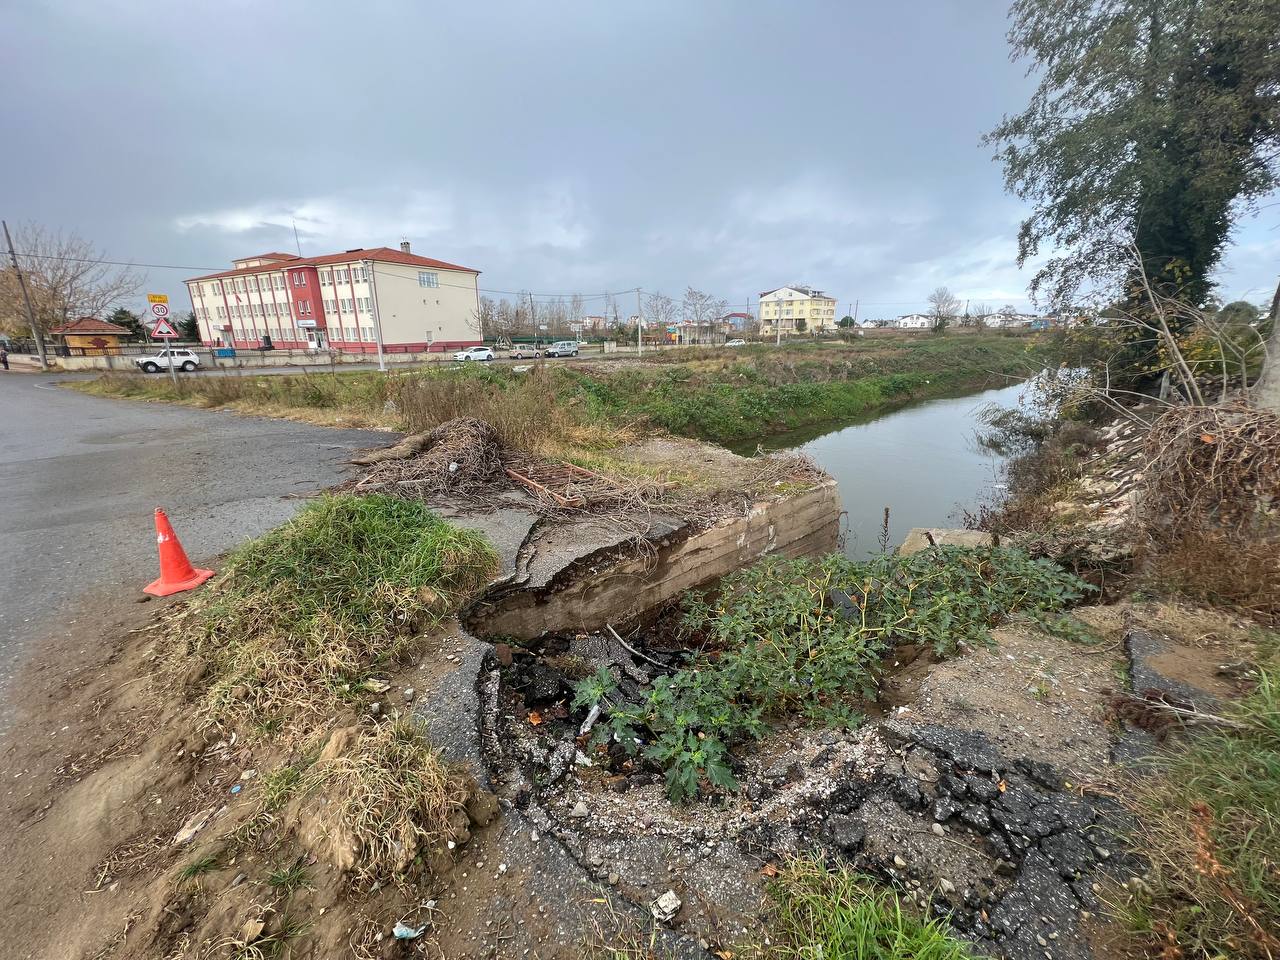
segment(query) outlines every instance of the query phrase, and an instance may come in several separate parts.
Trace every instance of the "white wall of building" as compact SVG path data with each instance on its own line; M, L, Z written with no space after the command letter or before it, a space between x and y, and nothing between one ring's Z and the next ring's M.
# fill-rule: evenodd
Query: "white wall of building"
M478 278L474 273L384 262L376 262L375 267L378 312L385 342L423 343L455 342L479 342L481 338L475 318L479 303ZM437 286L427 286L432 274Z

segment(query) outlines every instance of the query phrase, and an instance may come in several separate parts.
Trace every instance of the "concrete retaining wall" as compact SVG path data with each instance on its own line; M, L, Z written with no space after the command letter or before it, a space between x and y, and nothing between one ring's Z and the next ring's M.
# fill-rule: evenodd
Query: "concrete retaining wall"
M563 568L543 589L518 589L479 605L468 619L469 628L478 633L531 640L547 634L600 630L607 624L621 624L639 617L685 591L718 579L769 553L793 557L833 550L837 542L841 505L834 480L809 491L780 500L756 502L747 516L724 519L701 531L687 527L638 547L634 545L588 555Z

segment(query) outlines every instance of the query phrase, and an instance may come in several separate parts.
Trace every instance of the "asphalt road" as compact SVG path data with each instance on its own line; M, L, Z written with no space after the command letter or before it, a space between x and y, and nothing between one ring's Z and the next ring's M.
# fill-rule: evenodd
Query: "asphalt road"
M351 451L388 442L388 434L371 431L341 430L220 412L91 397L57 386L58 375L0 373L0 719L5 714L5 689L26 657L38 651L41 639L66 630L94 595L135 594L158 573L153 517L155 507L164 506L192 560L207 560L289 518L303 502L288 496L314 491L340 480Z

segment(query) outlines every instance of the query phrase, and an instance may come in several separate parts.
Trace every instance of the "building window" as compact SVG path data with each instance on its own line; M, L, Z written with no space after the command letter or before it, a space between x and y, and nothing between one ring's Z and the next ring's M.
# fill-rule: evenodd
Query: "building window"
M299 315L308 315L311 313L309 300L299 300L297 304Z
M357 304L360 309L366 312L371 312L372 309L370 297L362 297L358 299Z
M281 290L284 286L282 275L276 274L278 275L273 276L273 288L276 290Z
M372 326L360 326L361 335L361 339L365 341L373 341L374 339Z
M435 288L439 286L438 275L436 272L418 272L418 280L420 287L429 288Z
M352 326L348 326L344 328L345 330L345 339L348 341L354 341L357 339L356 334L356 327Z
M368 278L365 266L358 266L353 268L353 276L355 280L360 282L367 281Z
M335 281L348 282L349 280L349 271L345 268L340 268L335 270Z
M306 276L300 272L293 274L293 280L294 286L301 287L306 286Z

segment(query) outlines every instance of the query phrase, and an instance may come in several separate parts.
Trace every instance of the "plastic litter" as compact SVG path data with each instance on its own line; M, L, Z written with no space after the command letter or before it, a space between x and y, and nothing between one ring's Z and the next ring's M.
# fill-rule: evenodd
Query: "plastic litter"
M678 895L672 890L667 890L650 904L650 910L655 919L664 923L672 920L680 910L682 902Z
M402 922L398 921L393 928L393 934L396 939L403 940L410 940L417 939L426 931L428 924L424 924L420 927L414 928L408 926Z

